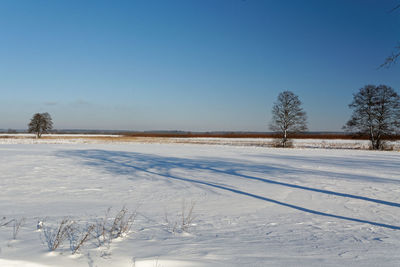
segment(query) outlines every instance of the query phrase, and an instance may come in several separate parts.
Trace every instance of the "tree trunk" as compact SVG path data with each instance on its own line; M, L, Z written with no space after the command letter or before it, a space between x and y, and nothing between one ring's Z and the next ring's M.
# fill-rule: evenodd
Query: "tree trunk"
M287 130L284 130L284 134L282 142L282 146L285 147L286 147L287 139Z
M381 137L381 134L378 133L376 137L375 136L376 148L378 150L382 150L383 148Z
M370 137L371 145L373 150L376 150L376 143L373 132L372 127L371 125L370 128Z

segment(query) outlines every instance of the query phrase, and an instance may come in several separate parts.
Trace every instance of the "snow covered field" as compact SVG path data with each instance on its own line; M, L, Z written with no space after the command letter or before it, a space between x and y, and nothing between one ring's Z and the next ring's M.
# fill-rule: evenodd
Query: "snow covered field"
M0 144L98 144L111 143L116 144L139 143L161 143L198 144L221 145L244 146L274 147L278 139L268 138L203 138L180 138L146 137L133 137L117 135L101 135L79 134L59 134L43 135L44 138L39 139L35 139L33 134L0 134ZM292 142L294 148L312 148L345 149L369 149L370 141L366 140L332 139L293 139ZM400 140L396 141L387 141L385 144L393 150L400 151Z
M14 240L14 221L0 227L0 266L243 266L400 266L400 155L398 151L380 152L362 150L308 149L285 149L251 146L163 143L81 144L67 144L70 140L56 144L29 144L2 138L0 148L0 225L14 219L25 219ZM49 252L42 229L37 229L38 221L54 229L61 220L67 217L83 227L103 219L107 210L111 206L110 219L124 206L137 214L129 235L114 239L109 245L96 246L96 240L89 240L77 254L72 255L68 239L53 252ZM181 212L187 213L193 202L193 221L185 230L181 229Z

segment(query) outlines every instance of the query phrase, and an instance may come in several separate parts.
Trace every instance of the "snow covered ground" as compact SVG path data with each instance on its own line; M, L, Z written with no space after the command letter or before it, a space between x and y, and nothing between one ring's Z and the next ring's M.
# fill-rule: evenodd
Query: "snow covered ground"
M164 144L168 143L191 144L227 145L236 146L247 146L274 147L279 139L267 138L173 138L151 137L132 137L117 135L101 135L59 134L43 135L44 138L39 139L35 139L33 134L0 134L0 144L100 144L109 143L116 144L139 143L160 143ZM329 139L328 139L291 139L294 148L300 148L348 149L369 149L370 143L368 140ZM400 151L400 140L396 141L387 141L386 146L396 151Z
M99 144L7 144L5 138L0 146L0 225L14 219L24 222L14 240L14 221L0 227L0 266L229 266L400 266L400 155L398 151L380 152L362 150L308 149L282 149L252 146L148 143ZM81 227L101 221L109 207L110 220L123 206L138 213L128 235L114 240L109 244L98 247L95 240L89 240L77 254L72 255L68 240L59 248L50 253L42 230L37 229L38 221L43 222L46 226L55 228L62 219L68 217ZM193 214L194 220L183 232L180 226L182 210L186 213L194 202Z

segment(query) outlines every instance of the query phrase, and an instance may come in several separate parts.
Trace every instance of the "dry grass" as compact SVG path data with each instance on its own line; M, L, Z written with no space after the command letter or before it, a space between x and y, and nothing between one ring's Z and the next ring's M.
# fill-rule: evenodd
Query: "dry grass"
M6 217L2 217L0 220L0 227L9 225L11 223L15 220L13 219L9 220L8 221Z
M18 234L22 226L25 222L26 219L24 218L20 218L22 219L14 219L13 228L13 239L16 240Z
M57 249L64 241L68 236L68 232L69 232L74 223L74 222L67 218L64 218L59 224L59 225L54 228L46 225L43 226L42 231L44 237L44 241L47 245L50 251L53 251Z
M170 220L170 219L167 212L165 210L164 218L166 225L168 228L172 233L181 232L189 232L190 228L193 226L193 222L196 218L196 217L193 212L195 206L195 202L191 200L190 206L187 206L185 200L182 201L182 205L181 214L177 215L175 220Z
M70 248L73 254L77 253L83 246L91 237L92 233L95 229L95 225L91 224L86 227L82 229L81 229L74 224L68 230L67 235L70 242Z
M142 137L165 138L281 138L281 135L277 133L270 134L256 133L238 133L234 132L230 133L193 133L187 132L189 133L132 133L124 135L126 137ZM366 135L352 134L342 133L344 134L324 133L298 133L296 134L288 134L288 139L348 139L367 140L370 138ZM382 139L389 140L400 140L400 135L396 135L394 136L387 136Z
M77 139L77 138L93 140L127 142L128 142L146 139L151 140L150 138L155 138L160 140L164 140L170 138L233 138L231 139L240 138L281 138L280 134L241 134L239 133L225 134L159 134L145 133L141 134L132 134L117 136L66 136L62 139ZM365 135L337 134L289 134L288 137L290 139L334 139L357 140L369 140L369 137ZM395 136L387 136L382 139L386 140L400 140L400 134ZM46 136L42 139L55 139L60 138L55 136Z

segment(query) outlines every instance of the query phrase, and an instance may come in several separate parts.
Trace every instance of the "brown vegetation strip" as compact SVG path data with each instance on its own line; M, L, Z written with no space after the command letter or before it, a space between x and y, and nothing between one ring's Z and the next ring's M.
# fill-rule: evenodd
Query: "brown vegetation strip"
M169 138L243 138L280 138L280 134L270 134L248 133L174 133L129 133L118 136L96 136L92 135L88 136L83 135L71 136L73 135L65 136L42 136L42 139L82 139L99 140L125 142L142 140L144 138L162 138L160 139ZM288 138L297 139L335 139L358 140L369 140L369 137L365 135L337 134L329 134L325 133L319 134L308 134L290 134ZM17 139L33 139L29 136L20 136L16 135L0 136L0 139L6 139L10 138ZM400 140L400 135L394 135L392 136L385 136L383 140Z
M123 135L129 137L157 137L180 138L279 138L282 136L278 134L271 134L249 133L221 133L223 134L215 133L131 133ZM306 133L302 134L289 134L288 138L299 139L340 139L369 140L369 137L367 135L347 134L331 134L327 133L315 134L313 133L309 134ZM382 139L387 140L400 140L400 135L395 135L391 136L386 136Z

